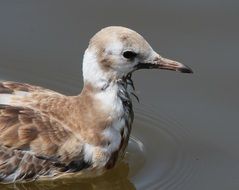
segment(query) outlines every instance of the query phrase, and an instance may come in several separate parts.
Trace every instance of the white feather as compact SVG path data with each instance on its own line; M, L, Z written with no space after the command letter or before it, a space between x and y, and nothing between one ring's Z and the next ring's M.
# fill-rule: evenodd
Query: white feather
M95 94L95 99L96 97L97 101L101 102L101 109L107 112L111 118L116 119L120 118L124 113L124 111L121 99L120 98L118 95L118 86L115 84L110 84L110 85L106 90L102 91L99 92Z
M6 105L10 105L11 104L11 100L13 96L14 95L9 94L0 94L0 104Z
M29 95L29 92L19 91L15 91L14 94L15 95L19 96L24 97Z
M96 53L87 49L85 52L83 62L83 77L85 82L89 82L95 86L96 87L102 88L108 81L107 73L103 72L99 65L98 61L97 63L97 58Z
M87 143L85 144L84 145L84 161L87 162L91 162L93 155L95 147L94 146Z
M107 54L111 54L118 55L120 54L123 48L123 44L117 40L115 38L114 40L107 44L106 47L105 51Z
M110 128L105 129L103 132L104 137L109 140L109 146L106 148L109 153L111 153L119 149L119 148L121 141L121 135L119 131L113 127L108 127Z

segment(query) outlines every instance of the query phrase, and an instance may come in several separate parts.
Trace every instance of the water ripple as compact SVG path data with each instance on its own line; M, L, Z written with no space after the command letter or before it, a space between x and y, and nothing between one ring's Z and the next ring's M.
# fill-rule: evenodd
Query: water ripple
M131 139L137 139L138 147L144 147L140 150L142 158L137 158L145 161L141 165L141 169L136 172L133 171L135 167L130 167L132 173L131 178L137 189L181 189L197 172L197 157L191 147L190 142L192 142L191 137L191 129L183 125L168 114L162 114L148 106L144 105L138 105L140 106L135 108L136 116ZM130 145L129 147L129 155L130 153Z

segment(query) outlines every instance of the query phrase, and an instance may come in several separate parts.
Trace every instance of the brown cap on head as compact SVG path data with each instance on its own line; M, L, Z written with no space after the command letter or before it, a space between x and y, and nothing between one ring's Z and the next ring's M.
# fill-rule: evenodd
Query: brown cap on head
M97 58L97 61L102 69L108 72L114 71L114 73L117 77L121 77L136 70L143 69L161 69L178 71L184 73L194 73L189 67L182 64L176 61L164 58L155 52L149 44L141 35L134 31L130 29L124 27L118 26L111 26L103 29L94 35L90 41L88 49L89 51L94 52Z

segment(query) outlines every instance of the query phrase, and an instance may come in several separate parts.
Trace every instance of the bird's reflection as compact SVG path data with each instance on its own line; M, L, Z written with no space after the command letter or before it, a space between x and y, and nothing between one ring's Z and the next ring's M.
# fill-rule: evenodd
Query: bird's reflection
M103 190L107 189L116 190L122 189L127 190L135 190L135 188L128 178L129 174L129 166L126 162L121 162L113 169L100 176L93 178L86 178L88 179L83 178L83 179L78 177L66 178L68 179L60 178L55 180L43 181L38 181L26 183L21 183L9 184L5 185L1 184L0 187L1 190L8 190L12 189L23 190L58 190L77 190L81 189L86 190Z

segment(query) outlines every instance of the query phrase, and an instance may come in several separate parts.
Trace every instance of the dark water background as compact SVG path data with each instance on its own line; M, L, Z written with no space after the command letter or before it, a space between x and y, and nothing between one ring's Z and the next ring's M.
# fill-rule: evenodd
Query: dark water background
M141 103L135 103L136 116L132 138L128 151L128 155L125 162L112 171L98 178L81 180L77 178L29 184L1 185L0 189L114 189L135 189L212 190L239 189L239 121L239 34L239 1L233 0L178 0L145 1L141 0L116 1L104 0L99 1L93 0L86 1L60 0L43 1L29 0L1 0L0 5L0 79L26 82L39 85L59 91L70 95L79 93L83 85L82 80L81 65L83 53L92 35L105 26L114 25L121 25L134 29L140 33L147 39L154 49L164 56L169 57L191 66L195 73L191 75L165 71L140 71L133 76Z

